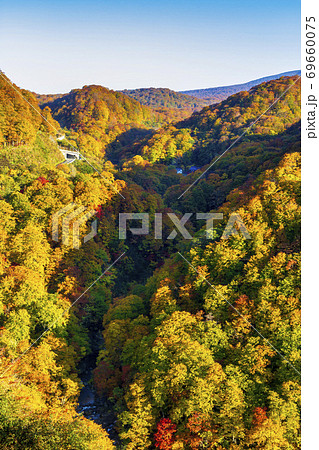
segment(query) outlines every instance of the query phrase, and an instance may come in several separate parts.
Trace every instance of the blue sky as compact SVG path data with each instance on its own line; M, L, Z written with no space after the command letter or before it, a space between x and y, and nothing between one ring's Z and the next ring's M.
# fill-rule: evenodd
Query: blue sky
M41 93L65 92L89 84L101 84L112 89L147 87L167 87L177 90L201 88L240 83L264 76L300 68L300 3L294 0L239 0L235 1L221 0L132 0L50 1L28 0L14 1L0 0L0 68L19 86Z

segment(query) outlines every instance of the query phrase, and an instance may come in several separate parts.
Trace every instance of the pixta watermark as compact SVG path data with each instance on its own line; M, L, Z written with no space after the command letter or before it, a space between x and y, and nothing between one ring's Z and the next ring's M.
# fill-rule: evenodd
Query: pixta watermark
M128 232L134 235L149 235L152 231L155 239L160 240L166 239L171 240L175 239L179 233L184 239L189 240L194 238L186 227L188 220L192 217L194 213L185 213L180 219L175 213L156 213L152 216L148 213L119 213L119 240L126 240ZM75 249L79 249L81 244L80 235L80 227L85 224L96 214L96 210L87 211L85 206L78 206L74 203L71 203L66 206L55 213L52 217L52 240L60 242L59 231L60 225L62 230L62 244L66 246L70 246ZM241 217L238 213L232 213L229 217L221 239L227 239L232 236L240 234L246 239L252 239ZM206 222L206 228L205 235L207 239L214 239L214 226L216 221L223 219L223 213L196 213L195 218ZM83 237L84 244L97 235L97 218L91 224L91 231ZM174 228L167 237L163 237L163 221L164 216L168 217L171 223ZM136 227L130 226L130 221L136 221L140 221L140 226ZM153 222L153 231L150 230L150 222Z
M128 230L134 235L148 235L150 232L150 217L149 213L119 213L119 239L126 239ZM244 224L242 219L238 213L232 213L229 218L221 238L223 239L227 239L231 236L240 234L246 239L251 239L250 234ZM185 226L189 219L192 217L193 213L186 213L179 219L175 213L167 213L168 216L175 228L168 236L167 239L175 239L178 233L179 232L184 239L194 239L185 227ZM196 220L204 220L206 223L206 237L209 239L213 239L214 221L223 219L223 213L196 213ZM163 213L154 213L154 238L161 240L163 239ZM128 222L131 220L141 220L141 227L130 228Z
M62 244L66 246L70 246L75 249L79 249L80 245L80 227L96 214L96 210L85 211L88 209L84 205L78 207L75 203L71 203L66 206L55 213L52 217L52 240L58 242L59 240L59 227L60 219L61 217L62 239ZM91 231L84 236L84 243L88 242L91 239L97 234L97 220L95 219L91 224ZM71 224L72 226L72 233L71 230Z

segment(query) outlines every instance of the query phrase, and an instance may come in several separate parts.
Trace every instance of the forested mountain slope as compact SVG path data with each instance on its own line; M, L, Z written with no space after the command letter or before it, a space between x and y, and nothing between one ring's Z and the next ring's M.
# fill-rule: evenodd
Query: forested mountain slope
M78 130L89 131L91 127L95 127L106 132L116 124L146 124L155 122L155 118L151 110L140 105L140 103L129 98L121 93L96 85L85 86L81 89L74 90L60 98L54 100L50 105L54 117L58 120L62 127Z
M300 154L294 153L284 157L275 169L264 172L252 186L231 192L226 203L219 211L227 216L238 211L252 238L247 240L241 233L225 240L221 238L226 222L217 224L213 242L203 238L204 230L181 252L189 264L178 254L173 254L145 285L134 285L125 297L115 298L103 321L105 348L100 352L99 363L95 373L95 383L100 394L112 398L120 412L120 434L127 449L140 448L183 449L216 448L223 449L300 449L300 279Z
M51 102L42 105L42 107L49 106L52 112L53 117L58 121L62 128L66 128L72 132L72 138L83 152L96 155L103 157L103 153L107 145L111 143L119 135L135 128L142 129L152 128L161 123L161 119L159 115L149 108L121 93L113 91L98 85L93 85L89 86L85 86L81 89L76 89L67 94L55 99Z
M0 338L1 357L0 372L0 447L11 450L20 448L49 449L63 448L82 449L110 449L115 448L104 430L96 424L78 415L76 411L76 402L81 386L77 367L80 360L89 350L87 332L81 325L78 314L67 312L71 304L70 289L76 293L70 274L59 275L62 262L69 249L58 246L52 241L51 225L52 213L73 200L73 185L69 167L55 165L62 158L54 138L60 125L52 119L49 109L40 110L33 95L29 92L12 85L8 79L0 77L0 101L2 141L0 148L1 161L0 170L0 209L1 213L0 236ZM100 194L111 198L114 191L109 188L97 188ZM79 204L84 182L79 180L78 188ZM42 339L31 346L43 332ZM66 262L65 271L70 266ZM48 121L43 119L44 114Z
M201 165L209 163L213 157L224 150L241 135L245 132L246 128L253 124L246 133L242 140L246 142L265 136L274 136L284 131L300 119L300 80L296 77L284 77L278 80L266 82L253 88L248 92L241 92L230 97L221 103L204 108L199 112L194 114L188 119L170 126L163 127L141 146L141 155L150 162L163 161L170 162L179 157L182 163ZM252 123L258 119L257 124ZM271 108L269 107L278 100Z
M16 146L26 144L34 144L36 137L38 131L48 132L54 134L56 134L50 125L59 129L59 124L53 120L49 108L44 108L41 112L37 101L33 94L29 91L21 89L12 83L3 72L0 72L0 146L11 145Z
M104 149L122 135L136 128L148 131L157 119L153 110L122 94L91 85L54 100L53 119L46 108L49 120L58 120L69 138L84 151L99 156L100 175L84 159L69 165L58 165L45 155L57 150L54 130L43 123L33 94L23 91L36 109L30 107L7 82L0 85L0 107L3 130L15 129L15 140L5 131L1 150L0 181L0 346L0 447L10 450L25 448L47 450L58 449L185 449L215 448L220 450L277 449L300 450L300 340L299 336L300 304L300 158L299 87L297 82L278 103L196 184L178 199L201 172L181 176L170 163L175 160L187 167L194 162L202 166L234 139L294 82L295 78L285 78L256 87L248 93L237 94L219 105L206 108L174 126L163 127L150 138L126 143L128 158L124 156L120 167L109 162ZM71 203L96 211L98 235L84 244L83 239L91 225L80 230L82 244L78 250L52 239L52 215ZM81 366L88 357L95 361L94 386L106 409L111 407L116 419L111 424L95 417L97 424L78 413L77 404L81 387ZM128 234L127 239L119 239L119 212L144 212L150 215L150 234L143 236ZM178 232L175 239L166 239L174 228L166 213L176 213L179 218L186 212L194 213L187 226L194 239L185 241ZM229 215L238 212L252 238L245 240L240 233L223 240L222 236ZM204 222L193 220L196 212L213 212L224 213L224 219L216 222L213 239L206 239ZM154 212L163 213L163 240L154 237ZM10 159L12 149L21 150L20 159ZM98 423L109 429L114 443Z
M51 166L61 162L62 157L55 139L57 133L60 129L60 125L52 117L50 109L46 106L42 111L39 107L36 99L33 94L29 91L21 89L10 81L2 71L0 74L0 157L1 165L13 168L31 166L43 167L44 165Z

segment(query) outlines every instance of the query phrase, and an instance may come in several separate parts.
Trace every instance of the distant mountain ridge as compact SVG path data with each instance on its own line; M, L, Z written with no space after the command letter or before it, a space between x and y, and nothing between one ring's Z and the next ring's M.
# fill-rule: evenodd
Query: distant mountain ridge
M211 88L199 89L183 91L179 91L179 93L184 94L201 99L210 101L210 104L220 102L224 100L230 96L237 93L241 91L249 91L253 87L264 82L278 79L284 76L293 76L302 74L300 70L294 70L296 71L291 71L260 78L245 83L233 85L223 86Z
M119 92L138 101L141 105L145 105L162 114L168 111L175 111L176 118L180 120L190 114L194 111L198 111L206 106L223 101L230 96L241 91L248 91L253 87L264 82L278 79L284 76L292 76L301 74L301 70L296 70L268 76L244 83L232 85L209 88L183 91L177 91L167 88L153 88L155 87L132 89L127 89L111 92ZM32 92L37 99L40 106L50 106L54 101L63 98L69 94L39 94Z
M119 91L138 101L142 104L150 107L155 108L163 107L168 108L183 109L196 110L200 109L209 104L209 101L204 99L200 99L183 93L177 92L168 88L156 88L152 87L148 88L144 88Z

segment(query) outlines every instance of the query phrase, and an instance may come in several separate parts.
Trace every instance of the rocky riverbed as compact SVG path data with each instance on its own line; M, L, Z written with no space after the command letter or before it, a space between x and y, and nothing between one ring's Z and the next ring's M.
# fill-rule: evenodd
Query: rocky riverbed
M107 401L107 399L101 399L95 391L94 386L92 381L96 358L94 355L90 355L81 361L81 372L80 376L83 384L78 401L78 405L77 412L87 418L102 426L107 432L116 445L119 440L115 427L116 423L116 417L113 411L111 402Z

